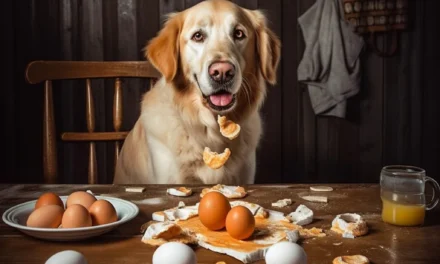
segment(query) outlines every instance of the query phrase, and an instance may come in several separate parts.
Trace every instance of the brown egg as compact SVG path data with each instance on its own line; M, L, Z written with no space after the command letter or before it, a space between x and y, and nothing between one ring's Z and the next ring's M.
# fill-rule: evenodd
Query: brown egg
M64 211L64 208L58 205L51 204L44 206L34 210L29 216L27 220L26 225L30 227L47 228L58 228L61 223Z
M66 202L66 207L67 209L70 205L77 204L83 205L86 209L90 209L88 208L97 200L95 196L91 194L84 191L76 191L69 195Z
M71 204L65 211L62 218L62 223L61 221L62 228L70 228L87 227L92 226L92 220L90 215L87 209L83 206L79 204Z
M243 240L249 238L253 234L255 227L255 219L251 211L247 207L241 206L236 206L230 210L227 216L226 221L226 229L229 235L236 239Z
M58 205L63 208L64 208L64 205L60 197L54 193L50 192L46 192L39 197L35 205L34 209L37 209L43 206L48 205Z
M100 225L115 222L117 221L117 214L116 210L112 204L106 200L97 200L90 206L89 211L90 214L92 219L92 225Z
M204 226L211 230L219 230L225 227L226 216L231 209L230 203L226 197L221 193L216 191L212 191L204 195L199 204L198 210L199 218Z

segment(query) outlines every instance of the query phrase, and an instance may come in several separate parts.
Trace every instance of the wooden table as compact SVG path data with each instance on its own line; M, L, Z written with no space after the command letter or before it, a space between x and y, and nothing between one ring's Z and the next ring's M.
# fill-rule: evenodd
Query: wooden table
M310 264L331 263L336 256L351 254L364 254L375 264L390 263L396 264L417 263L440 263L440 210L428 211L424 227L397 227L383 223L380 216L381 204L378 185L328 185L334 188L333 192L326 193L329 199L327 204L304 201L298 196L310 192L309 185L253 185L245 186L249 194L244 200L257 203L266 208L271 208L271 203L280 199L291 198L294 202L292 206L278 210L288 213L294 210L300 204L305 204L315 212L315 221L307 227L318 227L326 230L327 237L303 240L300 244L305 248ZM135 219L104 235L84 241L72 242L53 242L40 240L27 236L0 221L0 263L44 263L50 256L59 251L70 249L82 252L91 264L118 263L151 263L154 248L142 243L140 229L141 225L150 220L153 212L176 206L182 200L189 206L198 202L200 192L204 186L193 186L194 194L186 198L182 198L166 195L167 186L154 185L146 186L145 193L125 193L125 186L103 185L0 185L0 214L12 206L23 202L35 199L45 191L51 191L61 195L67 195L76 190L90 190L97 194L104 194L134 201L140 207L140 213ZM342 238L329 230L333 218L338 214L352 212L361 214L369 225L370 233L366 236L353 239ZM241 263L234 258L197 247L196 252L199 263L208 264L224 261L229 264Z

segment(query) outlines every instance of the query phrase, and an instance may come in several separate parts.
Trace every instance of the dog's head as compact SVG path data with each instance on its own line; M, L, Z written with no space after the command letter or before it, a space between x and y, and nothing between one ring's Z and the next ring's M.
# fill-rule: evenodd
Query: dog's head
M243 113L260 105L266 93L265 89L264 80L271 84L276 84L276 73L280 57L280 42L276 35L267 27L265 15L261 11L244 9L228 1L215 0L202 2L184 11L170 15L163 28L156 37L148 43L145 54L148 60L160 71L167 82L173 83L175 88L181 93L199 96L204 106L216 114Z

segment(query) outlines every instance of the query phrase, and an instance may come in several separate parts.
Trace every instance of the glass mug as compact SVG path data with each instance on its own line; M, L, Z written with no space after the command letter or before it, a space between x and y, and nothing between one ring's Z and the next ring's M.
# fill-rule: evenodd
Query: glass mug
M382 220L387 223L400 226L416 226L424 224L425 215L425 211L433 209L439 201L440 189L439 184L433 179L427 176L424 169L412 166L398 165L390 165L382 168L380 176L380 180L382 207ZM431 200L427 202L425 196L425 186L426 182L432 184L434 192Z

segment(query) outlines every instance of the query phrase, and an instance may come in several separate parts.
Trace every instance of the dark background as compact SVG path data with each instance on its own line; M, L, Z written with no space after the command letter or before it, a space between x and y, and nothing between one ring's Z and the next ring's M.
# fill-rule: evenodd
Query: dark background
M400 35L398 54L390 58L379 57L369 50L362 54L363 76L361 93L349 100L346 119L318 116L313 113L306 88L297 82L296 71L305 46L296 19L313 4L315 0L241 0L236 2L247 8L268 10L271 28L280 36L283 46L278 85L270 87L262 115L265 121L265 134L258 153L257 183L314 182L342 183L349 182L378 182L381 166L389 164L410 164L424 167L430 176L440 180L440 128L439 124L440 104L439 68L440 0L410 0L410 28ZM42 119L43 85L27 85L24 78L25 66L33 60L143 60L142 49L147 41L155 35L162 24L165 13L189 7L200 1L188 0L2 0L2 62L4 66L0 99L2 118L2 157L0 182L21 183L42 182ZM86 131L85 112L85 84L77 81L54 82L54 96L57 131ZM87 179L87 143L58 143L60 180L64 183L85 183ZM93 81L97 123L97 131L112 128L112 114L113 92L112 83L107 81ZM143 81L130 79L124 82L124 129L130 129L139 115L139 100L149 85ZM98 143L98 170L100 183L110 183L113 177L113 143ZM386 46L390 41L380 36L378 44Z

